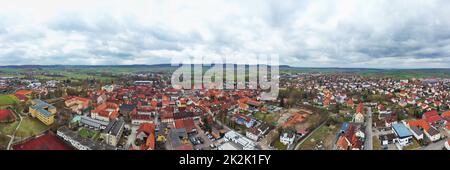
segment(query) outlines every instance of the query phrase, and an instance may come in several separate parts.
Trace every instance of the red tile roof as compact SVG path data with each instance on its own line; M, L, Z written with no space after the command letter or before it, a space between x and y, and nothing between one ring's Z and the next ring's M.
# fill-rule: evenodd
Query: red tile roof
M426 119L428 123L436 123L434 122L438 121L443 119L438 115L435 115L430 117L429 117Z
M430 126L424 119L419 119L421 120L412 120L407 122L408 125L411 126L419 126L423 128L424 130L429 131L427 130L431 127Z
M443 112L442 115L443 118L450 117L450 111L445 111L447 112Z
M189 119L183 120L179 119L175 121L175 127L178 128L185 128L188 133L193 132L193 131L195 128L194 122L193 119Z
M436 110L433 110L425 113L424 114L424 118L428 118L439 114L438 113Z

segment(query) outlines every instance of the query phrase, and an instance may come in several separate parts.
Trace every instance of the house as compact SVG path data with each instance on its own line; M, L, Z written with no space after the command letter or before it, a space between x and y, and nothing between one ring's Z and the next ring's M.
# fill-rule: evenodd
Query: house
M428 123L424 120L422 119L418 119L420 120L411 120L407 122L407 125L414 136L417 140L419 140L423 139L423 131L427 131L430 127Z
M162 109L159 116L160 116L161 122L166 123L172 123L174 121L174 117L173 110L166 108L164 109Z
M250 128L246 131L246 136L251 139L255 141L258 141L260 138L268 133L270 128L270 125L264 122L254 127Z
M116 119L119 115L119 107L117 104L109 102L105 102L105 103L98 105L95 109L91 111L91 116L92 118L104 121L108 121Z
M397 137L396 136L394 133L389 133L387 134L379 135L379 139L381 143L381 145L386 145L395 143Z
M364 123L364 115L362 113L358 112L354 115L354 119L353 117L355 123Z
M101 135L105 142L110 145L112 146L116 146L122 135L125 124L126 123L122 120L121 119L117 120L114 120L110 121L106 128L102 130Z
M441 117L444 118L442 119L448 123L449 121L450 123L450 111L445 111L447 112L443 112L441 115Z
M154 119L155 120L153 116L152 115L148 115L144 114L143 115L139 114L132 114L134 115L130 115L131 121L132 124L135 125L139 125L145 123L154 123Z
M187 130L185 131L189 134L190 133L194 133L198 130L195 128L194 121L191 117L190 119L186 119L182 120L182 119L175 120L175 127L178 128L183 128Z
M98 96L97 99L97 104L102 104L106 102L107 100L107 96L104 94L102 94Z
M251 128L254 124L257 121L252 118L248 116L241 114L236 114L236 123L240 125L244 125L248 128Z
M252 128L247 129L246 133L246 137L248 137L248 138L253 140L254 141L258 141L261 133L256 127L252 127Z
M435 128L434 127L430 127L429 129L424 131L425 135L430 139L430 141L434 142L440 139L441 136L439 131Z
M54 123L54 117L57 111L56 112L56 107L43 101L38 99L35 99L31 101L31 105L32 104L29 108L29 112L30 112L32 117L35 118L36 118L42 122L46 125L50 125Z
M137 113L136 105L134 104L122 104L119 109L119 113L122 115L131 115Z
M381 120L391 116L392 112L389 110L382 110L384 111L379 111L378 118L379 119Z
M432 115L434 116L427 117L426 120L428 123L434 126L442 124L444 124L445 121L438 115Z
M82 112L83 111L89 107L90 100L86 98L77 97L73 97L65 101L65 106L68 107L74 112L78 114L81 114Z
M338 139L338 140L336 144L337 148L340 150L349 150L351 148L351 144L349 140L344 136L340 136Z
M354 102L352 98L349 98L347 101L346 105L348 106L346 107L349 107L353 108L354 106Z
M392 128L397 137L397 140L396 140L399 144L401 146L406 146L412 143L412 137L413 135L403 123L394 123L396 124L392 124Z
M155 131L156 125L151 123L144 123L140 125L139 128L136 133L136 138L141 140L146 142L139 146L141 150L154 150L155 148Z
M283 129L283 132L281 134L279 139L281 143L283 143L285 145L289 145L293 144L294 140L296 136L295 131L291 129Z
M355 125L345 123L341 126L345 126L345 128L343 128L341 127L340 133L341 132L337 142L336 145L339 150L359 150L363 149L364 133L356 128Z
M249 109L249 105L245 103L239 103L239 109L244 110L248 110Z

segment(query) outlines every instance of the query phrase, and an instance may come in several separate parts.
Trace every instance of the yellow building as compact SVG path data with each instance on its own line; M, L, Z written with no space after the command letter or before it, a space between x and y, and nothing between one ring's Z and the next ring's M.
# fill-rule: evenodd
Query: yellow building
M29 111L30 111L32 117L36 118L42 122L47 125L50 125L54 123L54 117L56 113L56 107L43 101L38 99L35 99L31 101L32 105L29 107Z

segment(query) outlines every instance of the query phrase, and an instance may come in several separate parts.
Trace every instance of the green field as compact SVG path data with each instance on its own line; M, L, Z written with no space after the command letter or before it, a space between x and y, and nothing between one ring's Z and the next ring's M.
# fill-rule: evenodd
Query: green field
M33 118L23 118L21 125L16 133L16 136L19 137L27 137L40 134L41 133L49 129L49 126L47 126L38 120Z
M314 150L315 146L316 143L322 140L325 142L325 139L331 134L335 131L328 126L324 125L325 126L322 126L318 129L301 144L299 148L301 149L299 150Z
M9 137L4 135L0 135L0 150L6 150L8 144L10 140L10 139Z
M0 123L0 135L12 135L13 132L17 126L19 122L17 121L16 121L12 123Z
M17 103L20 101L13 95L1 95L0 98L0 106L9 105L14 104L12 103Z
M286 150L287 149L287 145L284 145L283 142L282 144L278 138L274 143L274 148L278 149L279 150Z

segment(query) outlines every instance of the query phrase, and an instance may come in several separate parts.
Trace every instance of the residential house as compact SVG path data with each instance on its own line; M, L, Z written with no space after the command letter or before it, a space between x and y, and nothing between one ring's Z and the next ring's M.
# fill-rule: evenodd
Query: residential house
M433 142L434 142L440 139L441 137L439 130L435 129L437 128L431 127L429 129L424 131L425 135Z
M280 142L284 144L285 145L289 145L293 144L294 141L296 136L295 131L291 129L283 129L283 130L279 138Z
M406 146L412 143L412 137L413 135L403 123L394 123L396 124L392 124L392 128L397 137L397 140L396 140L399 144L401 146Z

